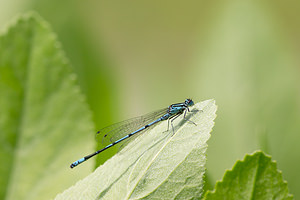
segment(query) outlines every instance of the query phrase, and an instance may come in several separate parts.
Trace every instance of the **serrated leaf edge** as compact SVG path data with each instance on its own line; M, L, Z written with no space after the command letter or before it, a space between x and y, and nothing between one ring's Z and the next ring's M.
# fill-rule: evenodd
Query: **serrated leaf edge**
M272 156L266 154L262 151L261 150L257 150L251 154L247 154L245 155L243 160L240 160L236 161L236 162L232 168L233 169L228 169L226 170L222 179L223 180L219 180L216 182L214 190L210 190L206 191L206 192L203 199L205 200L207 195L210 193L211 194L217 193L216 192L218 188L219 188L222 183L224 179L227 175L235 170L236 166L245 162L247 158L251 157L257 154L261 154L268 158L271 162L271 164L275 165L277 173L278 173L283 182L286 187L287 185L287 181L283 179L282 171L277 168L277 161L273 160L272 161ZM288 197L293 198L293 195L289 193L289 188L288 190Z

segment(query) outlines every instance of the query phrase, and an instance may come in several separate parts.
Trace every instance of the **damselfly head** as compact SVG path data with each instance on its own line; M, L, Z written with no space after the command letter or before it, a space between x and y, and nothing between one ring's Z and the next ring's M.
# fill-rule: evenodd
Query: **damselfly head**
M190 99L186 99L185 102L186 105L189 106L193 106L194 104L194 102Z

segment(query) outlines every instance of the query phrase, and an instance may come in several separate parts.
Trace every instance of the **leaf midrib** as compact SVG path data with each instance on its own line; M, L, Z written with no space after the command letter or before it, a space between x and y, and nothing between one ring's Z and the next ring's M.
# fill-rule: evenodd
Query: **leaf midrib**
M139 178L137 178L138 182L137 180L136 183L133 188L131 192L129 193L128 194L125 199L129 199L132 194L144 175L148 170L154 162L155 160L161 152L166 146L168 144L169 144L173 137L179 133L177 132L181 132L181 131L186 125L186 123L183 124L183 125L179 127L179 129L175 132L173 136L169 138L156 154L148 164L148 165L143 172L144 173L139 173L141 174Z
M19 148L21 141L22 131L24 126L25 116L25 111L26 107L25 106L27 101L28 87L28 83L30 72L31 62L32 58L33 46L35 45L32 45L35 38L35 31L33 31L30 27L30 34L27 35L31 36L28 38L29 42L27 54L28 54L27 58L28 57L26 65L25 64L26 70L23 71L26 73L25 76L23 76L25 80L22 82L24 83L23 92L21 96L22 99L20 116L19 119L19 125L15 125L20 128L17 132L16 137L16 141L13 155L13 159L11 168L11 172L9 176L8 184L5 196L7 197L8 194L10 194L10 191L13 184L13 179L16 168L15 162L16 163L17 163L16 158L17 160L19 152ZM23 22L22 21L21 19L18 23L19 23Z
M255 168L255 173L252 185L253 185L250 198L249 200L253 200L256 186L257 178L258 178L257 176L259 169L259 165L261 158L261 154L259 154L259 156L256 166L255 164L256 170Z

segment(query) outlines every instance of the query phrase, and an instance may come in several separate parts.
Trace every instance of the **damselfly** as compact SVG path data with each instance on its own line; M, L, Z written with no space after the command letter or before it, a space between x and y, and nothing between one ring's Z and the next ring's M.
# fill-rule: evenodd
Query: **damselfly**
M109 126L104 128L97 132L98 136L99 134L103 135L102 143L106 145L104 148L99 150L76 161L71 164L70 167L73 168L85 161L98 154L131 137L132 136L142 132L157 124L159 122L166 120L168 120L168 131L170 122L171 122L172 129L174 134L174 128L172 122L179 116L184 113L184 120L188 110L190 112L189 107L194 105L194 103L191 99L187 99L182 103L171 104L168 108L147 114L143 116L131 119L115 124ZM185 119L195 124L195 123L187 119Z

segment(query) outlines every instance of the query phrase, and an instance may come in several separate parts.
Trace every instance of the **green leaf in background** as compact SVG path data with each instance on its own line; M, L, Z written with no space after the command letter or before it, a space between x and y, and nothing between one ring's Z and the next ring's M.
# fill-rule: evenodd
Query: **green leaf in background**
M121 151L97 169L90 175L75 185L56 197L56 199L189 199L201 196L202 192L206 158L205 154L207 147L207 140L209 139L216 115L216 107L213 100L208 100L197 104L191 108L193 112L186 114L197 126L182 119L182 116L173 122L176 130L175 134L172 137L172 132L165 132L167 126L167 122L163 122L134 140L130 143ZM80 171L80 166L75 170Z
M91 115L78 86L76 78L57 41L55 36L45 22L33 13L18 18L0 37L0 155L1 159L0 172L0 199L50 199L79 179L87 175L92 168L92 161L75 174L69 168L69 164L80 156L80 152L90 152L94 148L91 144L93 134L91 134L93 126L91 122Z
M275 200L289 200L294 198L290 195L288 191L287 184L282 177L282 173L277 169L276 164L269 156L266 156L263 152L259 151L251 155L247 155L243 161L238 161L235 165L232 170L226 172L222 181L217 183L214 192L208 191L205 196L205 200L209 200L211 199L216 200L220 199L222 200L226 199L231 200L246 200L250 199L261 200L265 200L270 199Z

